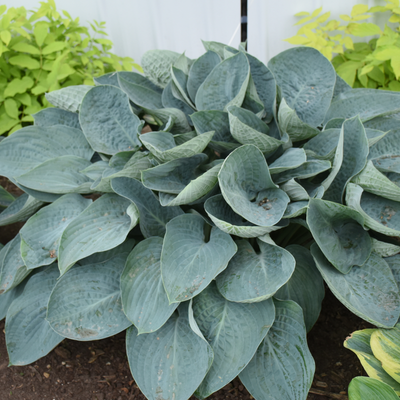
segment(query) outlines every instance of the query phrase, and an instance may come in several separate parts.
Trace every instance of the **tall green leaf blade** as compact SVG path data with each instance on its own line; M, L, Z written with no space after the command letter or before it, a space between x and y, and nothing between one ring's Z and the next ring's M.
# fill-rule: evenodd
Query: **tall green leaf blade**
M195 100L196 107L199 111L210 110L218 110L225 111L229 106L234 105L240 106L244 98L250 75L250 68L246 57L243 53L239 53L223 61L215 67L198 89ZM229 87L228 91L225 87Z
M81 104L84 97L89 90L92 89L92 86L84 85L78 85L76 86L71 86L60 89L46 94L46 98L50 103L56 107L72 112L79 112Z
M290 108L294 109L301 120L312 127L318 127L323 121L325 115L329 108L332 99L336 75L335 71L331 63L318 51L310 47L301 47L287 50L272 58L268 63L268 67L274 75L277 85L281 91L281 97L286 99L287 104Z
M295 260L291 254L283 248L262 242L258 240L257 242L260 249L258 254L247 240L241 240L236 242L238 247L238 251L229 263L227 269L217 276L216 281L219 292L228 300L235 302L251 303L265 300L273 296L290 278L295 268Z
M163 283L170 303L188 300L197 295L206 288L219 272L225 269L229 261L236 253L237 247L229 235L212 226L209 238L205 234L205 230L211 228L200 215L185 214L175 218L168 223L161 256L161 267Z
M108 250L117 246L123 242L131 229L137 224L139 217L139 213L136 207L130 201L115 194L105 194L94 202L73 221L68 226L64 231L61 237L59 248L59 268L62 275L73 266L77 261L94 253Z
M154 236L164 237L166 229L166 224L175 217L184 213L179 207L162 207L157 199L151 190L144 187L142 183L136 180L128 178L114 178L112 181L112 187L115 192L121 196L135 203L139 211L140 217L140 228L144 237L148 238Z
M259 303L245 304L229 302L220 295L214 282L209 287L193 300L193 312L200 329L214 350L214 360L210 370L196 392L196 398L203 399L224 386L236 377L250 361L273 323L275 316L275 308L271 299Z
M138 135L141 131L143 124L135 114L131 110L128 97L122 90L113 86L95 86L84 96L79 115L80 124L85 135L94 150L101 153L112 155L122 151L127 151L134 150L140 147Z
M47 267L31 277L27 283L23 292L11 305L7 313L5 331L6 329L6 342L10 365L25 365L30 364L42 357L46 355L65 338L54 332L45 318L47 309L48 300L59 275L59 272L56 266Z
M256 400L267 399L304 400L311 386L315 370L315 363L307 345L306 332L301 307L292 301L275 301L276 317L273 325L251 361L241 373L239 377L246 388Z
M349 400L397 400L398 396L394 390L389 386L381 381L370 378L364 377L358 376L360 377L353 378L349 385L348 392L349 396Z
M30 218L20 230L21 240L21 256L27 268L31 269L54 262L58 255L59 242L63 232L70 223L83 211L87 208L92 201L77 194L67 194L51 204L43 208Z
M8 225L9 224L20 221L25 221L39 209L45 203L39 201L25 193L19 197L12 202L5 210L0 213L0 226Z
M371 253L370 257L362 267L354 266L348 274L343 274L330 264L316 244L311 245L311 253L322 276L333 293L348 309L361 318L377 326L388 328L393 327L396 323L400 315L400 300L399 291L390 268L386 262L375 253Z
M124 270L121 276L121 288L123 309L127 317L135 326L138 330L138 334L155 332L164 325L180 303L169 304L167 295L164 288L161 275L160 261L163 241L160 237L151 237L139 243L130 254L126 262Z
M66 125L76 129L80 129L79 119L79 115L77 113L56 108L48 108L44 109L33 115L34 121L35 126L43 126Z
M285 248L294 256L296 263L294 272L288 282L277 291L275 298L283 300L292 300L301 306L303 311L306 329L308 333L314 325L318 318L321 310L322 301L325 294L325 290L323 280L309 251L304 247L297 245L291 245Z
M133 377L143 394L150 400L157 400L161 398L166 398L178 400L185 400L189 398L200 384L213 362L213 352L210 345L197 333L193 330L190 315L185 309L188 303L184 303L178 310L180 314L174 313L168 321L156 332L143 335L139 335L135 327L131 327L127 331L126 343L128 360Z

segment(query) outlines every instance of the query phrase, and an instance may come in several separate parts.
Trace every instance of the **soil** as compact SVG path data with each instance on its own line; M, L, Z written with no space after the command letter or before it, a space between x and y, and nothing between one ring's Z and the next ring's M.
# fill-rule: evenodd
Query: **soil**
M0 400L25 400L145 400L131 375L125 352L125 335L122 333L107 339L89 342L79 342L66 339L45 357L30 365L21 367L8 367L8 358L5 344L4 319L0 324ZM366 374L356 356L350 351L343 348L343 340L354 331L367 328L371 325L357 317L341 304L326 287L326 295L323 302L321 316L308 336L308 343L316 363L316 374L307 400L347 400L347 387L353 377ZM211 400L248 400L253 399L237 377L234 381L208 398ZM13 224L0 229L0 243L5 244L15 236L23 224ZM17 197L21 193L12 183L0 181L1 185Z

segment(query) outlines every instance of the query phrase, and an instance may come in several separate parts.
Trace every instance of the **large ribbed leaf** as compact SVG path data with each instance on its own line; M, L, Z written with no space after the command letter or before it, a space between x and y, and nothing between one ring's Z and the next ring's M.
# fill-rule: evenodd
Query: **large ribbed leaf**
M272 72L275 78L277 84L281 91L281 97L286 99L287 104L290 108L294 109L301 120L312 127L316 127L321 124L330 105L333 94L334 85L336 80L336 73L331 63L318 51L309 47L301 47L287 50L272 58L268 63L268 67Z
M90 161L83 158L70 155L67 155L48 160L32 169L28 172L16 178L17 182L24 186L34 190L56 194L77 193L87 193L91 192L90 187L93 181L81 172L79 172L91 165Z
M181 305L166 323L156 332L142 335L138 335L138 330L134 327L127 329L126 343L128 360L133 377L136 383L147 399L152 400L168 399L181 400L187 400L200 384L213 362L213 351L211 347L204 339L198 329L193 317L190 304L188 302Z
M309 332L317 320L321 310L322 301L325 294L325 290L323 280L309 251L304 247L297 245L291 245L285 248L294 256L296 263L294 272L288 282L276 292L275 297L282 300L293 300L302 307L303 311L306 329Z
M358 376L360 377L353 378L349 385L348 392L349 400L397 400L398 396L392 388L386 384L377 380L370 378L364 377Z
M245 96L250 74L250 67L246 56L240 52L239 53L223 61L214 68L199 88L196 95L195 102L196 106L199 111L210 110L217 110L226 111L229 106L234 105L240 106Z
M76 129L80 129L79 118L78 113L72 112L57 108L48 108L44 109L33 115L34 121L35 126L45 126L64 125L69 126Z
M339 169L329 188L324 195L324 199L341 203L345 188L350 179L361 171L366 166L369 149L368 142L364 128L359 117L357 116L344 122L342 128L344 137L343 140L343 152L342 161Z
M71 112L75 112L79 111L83 99L86 94L93 87L88 85L78 85L76 86L71 86L60 89L59 90L50 92L45 95L47 100L54 106Z
M79 115L80 124L85 135L92 148L101 153L112 155L122 151L128 151L136 149L141 146L137 136L141 131L143 124L135 114L131 110L128 96L121 90L113 86L106 85L93 87L85 96L82 102Z
M376 252L378 254L383 257L390 257L400 253L400 246L390 243L385 242L372 238L372 243L373 247L372 251ZM395 274L393 271L396 281L400 281L400 279L397 279ZM387 258L386 260L393 270L392 266L389 262Z
M203 399L224 386L236 377L250 361L273 323L275 316L274 302L270 299L262 302L250 304L244 304L229 302L219 294L216 286L213 282L209 287L193 300L193 312L200 329L214 350L214 360L210 370L196 392L196 398Z
M175 218L168 223L161 256L161 267L163 283L170 303L188 300L198 294L208 286L215 276L225 269L229 261L236 252L237 246L229 235L214 227L210 227L201 216L193 214L185 214Z
M339 139L341 128L331 128L332 129L326 129L305 143L304 148L306 152L316 158L321 159L332 159L334 155ZM341 127L342 123L341 122L340 127Z
M333 293L348 309L361 318L377 326L388 328L393 327L396 323L400 315L400 301L399 290L390 268L383 258L372 252L370 257L362 267L354 266L348 274L343 274L330 264L316 244L311 245L311 252L318 268L327 284Z
M46 355L64 339L53 330L45 319L46 315L48 301L60 272L55 265L46 268L31 277L27 283L23 292L11 305L8 310L6 318L6 342L10 365L26 365L34 362L40 358Z
M53 203L43 208L29 219L20 231L21 239L21 254L24 262L27 268L31 269L50 264L58 257L58 249L61 236L66 227L83 211L87 208L92 201L77 194L66 194Z
M400 325L396 323L396 326L389 330L385 329L378 329L373 332L371 336L370 343L371 349L374 355L382 364L382 368L396 381L400 384Z
M147 108L156 109L162 108L161 96L162 90L148 79L142 75L136 72L120 71L118 74L118 82L119 86L129 97L131 101L139 106Z
M118 77L118 73L117 71L113 71L113 72L108 73L98 77L93 77L93 80L96 86L101 85L112 85L118 87L119 87Z
M307 345L306 332L301 307L292 301L275 301L276 315L274 323L264 340L259 347L255 355L248 365L239 375L240 379L252 396L257 400L269 399L290 400L304 400L311 386L315 370L315 364Z
M239 215L235 213L225 201L222 195L217 195L208 199L204 204L204 208L208 215L218 228L227 233L241 237L247 238L258 237L277 229L282 228L278 226L270 227L263 227L255 225L245 220Z
M307 213L307 222L314 239L325 256L334 267L344 274L348 273L354 265L362 266L366 261L370 255L372 250L372 244L370 236L363 228L364 222L364 218L356 211L343 205L318 199L311 199Z
M142 183L134 179L126 178L116 178L112 180L112 189L118 194L134 202L138 209L140 214L140 228L143 235L147 238L153 236L158 236L163 237L165 233L166 225L170 220L179 215L183 214L183 211L178 207L162 207L156 197L151 190L144 187Z
M221 60L217 53L212 51L208 51L200 57L196 60L195 60L190 69L188 78L187 87L188 93L192 101L195 101L195 99L198 89L213 69L219 64Z
M400 384L395 380L382 368L382 364L373 354L370 343L371 336L376 329L365 329L363 330L353 332L350 337L346 338L344 343L344 347L352 351L356 354L365 370L370 377L386 383L390 386L400 395Z
M35 199L35 198L25 193L19 197L12 202L5 210L0 213L0 226L8 225L9 224L20 221L25 221L39 209L44 203Z
M138 331L138 334L154 332L161 328L169 318L180 303L174 303L169 305L168 298L164 288L161 275L160 260L163 243L162 239L157 237L153 237L140 242L129 255L123 272L121 276L121 289L123 310L130 321L134 324Z
M295 268L295 260L289 252L280 247L265 243L259 240L257 242L260 251L257 253L247 240L241 240L236 242L238 247L238 251L229 263L227 269L217 276L216 281L219 292L229 301L249 303L258 302L272 297L277 291L281 287L289 280Z
M187 117L193 112L193 108L186 103L180 94L179 90L176 87L172 79L167 85L163 91L162 96L162 103L163 107L167 108L178 109Z
M306 154L304 150L300 148L289 148L279 157L271 164L269 166L269 170L271 174L275 174L283 172L287 170L294 169L300 166L306 162Z
M146 113L150 115L160 121L165 126L172 122L173 124L171 131L173 133L185 133L191 130L191 126L189 124L186 116L180 109L174 108L164 108L156 110L145 109Z
M65 126L45 127L30 126L21 129L0 142L0 174L9 178L15 177L23 174L49 159L65 155L73 155L90 160L95 152L89 145L82 132L82 131Z
M185 71L177 67L173 66L171 68L171 75L172 79L171 83L171 87L173 95L194 110L196 109L193 103L187 90L188 76L188 70L186 65ZM177 64L179 61L177 59Z
M358 211L365 219L365 226L376 231L389 236L400 236L400 202L387 199L364 191L360 186L350 183L348 183L346 191L346 203L351 207Z
M390 91L378 91L367 89L357 89L348 91L347 91L334 99L327 112L324 121L327 122L333 118L343 118L347 119L352 118L358 115L362 121L367 121L379 116L382 116L395 113L400 111L400 96Z
M383 138L370 148L368 156L368 159L371 160L393 156L400 154L400 130L395 130L390 132ZM395 119L396 126L398 126L400 120Z
M26 283L28 279L26 279L17 286L7 292L0 295L0 320L4 319L10 306L14 300L20 296L23 292Z
M137 224L139 217L139 213L136 207L130 201L115 194L105 194L93 203L73 221L64 231L61 238L59 248L59 268L62 275L79 260L94 253L108 250L113 248L122 243L131 229Z
M20 250L21 240L20 233L15 238L10 241L6 246L4 246L0 252L1 271L0 280L0 294L5 293L9 291L21 283L31 272L27 269L21 256Z
M252 145L244 145L231 153L225 160L219 174L218 179L223 197L235 212L254 224L261 226L271 226L276 224L282 217L288 203L289 199L285 192L277 188L271 179L267 164L261 151L256 147Z
M83 266L76 266L58 280L52 292L48 303L47 320L53 329L62 336L76 340L86 341L102 339L116 334L126 329L132 324L123 313L120 288L120 277L124 267L127 253L116 256L108 261L97 264L90 264Z
M230 128L233 137L241 144L251 144L257 147L264 153L271 153L284 143L282 140L278 140L268 135L269 131L268 125L262 121L252 112L236 106L232 106L228 108Z

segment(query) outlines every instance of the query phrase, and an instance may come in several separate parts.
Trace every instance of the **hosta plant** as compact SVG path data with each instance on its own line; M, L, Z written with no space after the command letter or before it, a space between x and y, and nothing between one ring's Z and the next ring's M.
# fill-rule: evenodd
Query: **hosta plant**
M317 50L305 47L288 50L271 59L267 66L243 50L205 41L206 52L195 61L170 51L156 50L146 53L142 60L145 76L132 72L120 72L95 78L96 86L72 86L46 95L55 107L36 113L34 126L21 129L0 143L0 173L26 192L0 214L0 225L27 220L19 234L1 250L0 304L2 317L6 316L6 342L11 366L33 363L66 338L77 340L101 339L126 330L126 347L132 375L147 399L188 399L193 393L202 400L238 376L255 399L305 400L316 369L305 337L319 316L325 282L342 303L357 315L380 328L393 328L400 316L400 300L397 275L385 258L400 251L393 237L400 237L399 129L400 95L390 92L351 88L337 76L330 62Z

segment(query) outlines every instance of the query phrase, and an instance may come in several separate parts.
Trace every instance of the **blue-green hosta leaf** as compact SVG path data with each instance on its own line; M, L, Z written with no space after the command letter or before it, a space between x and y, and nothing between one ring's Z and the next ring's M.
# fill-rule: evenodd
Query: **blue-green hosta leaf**
M304 400L311 386L315 370L315 362L308 348L302 309L299 305L292 301L275 301L276 314L274 323L251 361L239 376L245 387L256 400L269 399L296 400Z
M347 84L348 83L337 74L336 75L336 80L334 90L333 98L334 98L347 91L351 90L352 88L351 86Z
M389 132L390 131L385 132L378 130L367 128L364 125L366 133L368 139L368 143L370 147L374 145L379 141L385 137Z
M199 111L210 110L217 110L226 111L229 106L233 105L240 106L245 96L250 74L250 68L246 55L241 52L223 61L214 68L199 88L196 95L195 102L196 106Z
M118 74L117 70L112 72L108 73L98 77L93 77L94 82L96 86L103 85L110 85L114 86L119 87Z
M183 99L182 96L176 97L175 94L179 95L179 91L176 88L172 80L171 80L164 89L162 95L162 103L163 107L177 109L184 113L187 118L193 112L193 108L186 103Z
M273 226L281 219L289 202L289 199L285 192L277 188L271 179L267 164L261 151L256 147L252 145L244 145L231 153L225 160L220 171L218 178L222 194L225 200L235 212L247 220L259 226Z
M400 237L400 202L387 199L364 191L360 186L350 183L348 183L346 191L346 203L352 208L359 212L365 218L365 226L377 232L390 236Z
M127 331L126 342L128 359L132 375L143 394L150 400L168 399L181 400L187 400L201 383L213 361L213 350L200 334L191 314L191 310L187 311L188 303L184 303L157 332L142 335L138 335L137 329L132 326Z
M299 166L299 167L282 172L274 175L274 182L279 184L295 178L301 179L305 179L309 178L326 171L331 168L331 163L326 160L309 160Z
M144 124L132 111L129 104L129 98L121 89L109 85L93 87L85 96L82 102L79 115L80 124L85 135L92 148L98 152L111 155L124 151L134 150L141 146L138 137Z
M180 303L169 304L167 295L164 288L161 275L160 260L163 243L163 239L156 237L151 237L139 243L130 254L126 262L124 270L121 276L121 288L123 309L127 317L135 326L138 330L138 334L155 332L164 325Z
M400 198L400 187L398 186L389 179L376 168L375 167L372 161L368 161L366 166L359 174L352 178L351 182L360 186L366 191L374 194L391 200L396 201Z
M268 63L268 67L274 75L277 85L281 91L281 97L286 99L287 105L296 111L298 117L305 123L313 127L317 127L323 122L325 114L329 108L333 94L333 90L336 79L336 73L331 63L318 51L309 47L301 47L287 50L272 58Z
M180 54L172 51L164 50L157 50L149 50L144 54L141 60L141 65L143 69L145 76L152 82L156 85L162 88L165 88L171 78L170 73L171 66L173 65L180 56Z
M170 133L185 133L190 131L191 127L188 122L186 115L179 109L175 108L165 108L156 110L145 109L146 113L156 118L161 121L166 126L172 119L173 125Z
M290 278L295 268L295 260L291 254L283 248L262 242L257 240L260 252L256 252L247 240L241 240L236 242L238 247L238 251L229 263L227 269L217 276L216 281L219 292L228 300L235 302L251 303L265 300L273 296Z
M210 198L205 202L204 207L205 210L211 219L219 229L229 234L245 238L249 238L258 237L275 230L283 228L282 226L264 227L255 225L247 221L233 211L225 201L222 195L218 194Z
M66 194L53 203L43 208L30 218L20 230L21 240L21 256L27 268L31 269L54 262L58 255L59 242L62 234L66 227L83 211L87 208L92 201L77 194Z
M192 101L195 101L195 99L198 89L213 69L219 64L221 60L217 53L212 51L208 51L200 57L196 60L195 60L190 69L188 78L187 87L188 93Z
M282 218L284 219L295 218L306 213L308 208L308 201L295 201L297 202L293 202L289 203Z
M311 198L321 198L324 192L324 187L317 185L304 185L308 182L304 181L302 183L305 187L298 183L295 179L292 179L281 185L280 188L285 191L292 201L307 201Z
M295 110L289 107L286 102L285 98L283 98L279 106L278 116L279 126L281 131L287 133L292 141L293 142L300 141L312 138L318 135L320 131L304 122L299 118Z
M342 160L339 171L326 192L324 198L341 204L345 188L350 179L361 171L366 166L369 149L368 142L364 128L359 117L357 116L344 122L342 128L344 137L343 142L343 153Z
M168 132L159 132L151 132L141 135L140 139L146 148L163 163L184 157L190 157L203 151L211 140L213 136L214 132L208 132L198 136L196 136L192 139L180 145L177 145L172 134Z
M21 129L0 142L0 174L9 178L20 176L46 161L53 158L65 155L73 155L89 160L93 157L94 152L85 138L81 130L75 129L65 126L44 127L30 126Z
M115 194L105 194L98 199L93 203L74 220L68 226L64 231L61 238L59 248L59 268L62 275L73 266L77 261L94 253L108 250L117 246L123 242L131 229L137 224L139 217L139 213L136 207L130 201Z
M341 131L342 123L341 123L339 128L333 128L327 129L321 132L316 136L309 140L303 147L306 151L308 155L309 154L316 158L321 159L329 160L333 158L337 147Z
M354 332L344 341L344 347L354 352L357 356L366 372L370 377L386 383L390 386L400 395L400 384L396 381L382 368L382 364L374 355L371 348L370 343L371 336L375 329L366 329Z
M161 96L162 90L148 79L142 75L136 72L120 71L118 74L118 82L119 86L129 97L132 102L139 106L152 109L157 109L162 108Z
M34 190L56 194L77 193L87 193L91 192L90 188L92 180L79 171L81 171L91 165L90 161L80 157L70 155L66 155L51 159L46 161L24 174L17 177L16 181L24 186Z
M400 154L400 130L394 130L396 131L388 132L385 137L380 140L374 145L370 148L368 156L368 160L383 159ZM398 124L400 121L396 120Z
M363 229L364 219L357 211L343 205L318 199L310 199L307 214L307 222L314 239L325 256L334 267L343 274L347 274L354 265L362 266L366 262L370 255L372 250L372 242L368 232Z
M347 91L333 100L325 116L325 123L334 118L343 118L347 119L355 117L358 115L362 121L368 121L376 117L392 114L400 111L400 96L399 96L393 92L380 90L378 91L366 89L359 89Z
M25 193L24 193L12 202L5 210L0 213L0 226L8 225L9 224L20 221L25 221L39 209L45 203L39 201Z
M31 277L26 284L24 291L11 305L8 310L6 318L6 342L10 365L26 365L32 363L46 355L64 339L53 330L45 319L46 315L48 300L59 275L58 267L54 266L47 267Z
M271 174L275 174L283 172L287 170L294 169L300 166L306 162L306 154L304 149L298 148L289 148L279 157L271 164L269 166L269 170Z
M390 256L386 255L383 255L383 257L388 257L384 259L390 267L392 271L394 277L399 287L400 285L400 254L398 254L400 249L399 246L391 245L392 253ZM384 243L387 245L389 244Z
M372 238L372 246L373 244L372 250L378 254L383 257L390 257L400 253L400 246L385 242ZM396 279L396 275L393 271L396 280L400 282L400 279ZM388 260L386 260L391 267L393 269Z
M112 181L112 187L115 192L121 196L126 198L135 203L139 211L140 217L140 228L144 237L148 238L152 236L158 236L162 237L165 235L166 225L170 220L184 213L179 207L162 207L156 197L150 189L144 187L142 183L134 179L126 178L114 178Z
M291 245L285 248L294 256L296 263L294 272L288 282L277 291L275 298L283 300L293 300L302 307L307 333L311 330L318 318L321 310L321 306L325 293L323 280L308 249L298 245Z
M26 279L17 286L7 292L0 295L0 320L4 319L10 306L12 302L22 294L26 283L28 279Z
M349 400L397 400L398 396L392 388L386 384L378 380L371 378L364 377L358 376L360 377L353 378L349 385L348 392Z
M229 261L237 251L237 246L229 235L214 227L210 227L201 216L193 214L184 214L173 219L167 225L161 257L161 267L163 282L170 304L191 299L205 289L215 277L219 273L225 269Z
M71 86L67 87L54 91L45 94L46 99L53 105L58 108L64 109L64 110L72 112L78 112L84 97L89 90L92 89L92 86L86 85L78 85L76 86Z
M324 125L324 130L333 129L341 129L342 125L345 120L345 118L334 118L330 120Z
M78 113L72 112L57 108L48 108L44 109L33 115L34 119L34 124L37 126L43 126L66 125L76 129L80 129L79 118Z
M254 113L257 117L262 118L266 115L266 111L262 102L258 95L257 90L252 77L250 73L249 83L246 90L246 94L241 107Z
M275 316L275 308L271 299L259 303L245 304L230 302L221 296L213 282L209 287L193 300L193 308L194 316L203 334L210 344L214 351L214 361L208 373L195 394L197 398L203 399L224 386L236 377L250 361L273 323Z
M58 280L49 299L47 313L47 320L55 332L65 337L75 340L88 341L102 339L117 334L132 325L123 313L120 288L120 277L125 265L126 254L121 254L105 262L97 264L90 264L83 266L76 266Z
M186 73L179 68L172 66L171 69L171 75L172 79L171 84L171 88L174 96L180 100L185 103L190 107L195 110L195 107L193 103L187 90L188 77L188 73Z
M275 100L276 94L276 83L273 75L269 69L259 60L255 57L247 53L246 53L250 66L251 77L254 83L259 98L263 103L266 114L264 119L267 123L271 121L273 117L273 105Z
M201 134L211 131L215 132L212 140L210 143L210 147L216 151L223 153L227 151L231 151L240 146L240 144L233 137L230 131L229 121L229 117L227 112L215 110L210 110L208 111L199 111L192 114L191 119L197 132Z
M228 110L230 129L232 135L240 144L251 144L257 147L264 153L271 153L284 143L282 140L278 140L268 135L269 131L268 125L262 121L252 112L236 106L230 106Z
M311 247L311 252L318 268L325 281L333 293L348 309L361 318L379 327L391 328L395 325L400 315L400 301L399 290L389 266L379 255L372 253L368 260L362 267L354 266L348 274L343 274L331 265L325 257L317 245L313 244Z
M0 187L0 207L7 207L12 204L15 200L14 196L12 195L8 192L1 186Z
M6 293L12 289L20 284L31 272L27 269L21 256L20 250L21 240L20 233L15 238L10 241L6 246L4 246L0 252L1 269L0 280L0 294Z
M216 53L223 59L224 59L224 51L226 47L230 48L230 47L222 43L213 41L206 41L202 40L203 45L206 50L208 51L212 51Z

